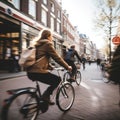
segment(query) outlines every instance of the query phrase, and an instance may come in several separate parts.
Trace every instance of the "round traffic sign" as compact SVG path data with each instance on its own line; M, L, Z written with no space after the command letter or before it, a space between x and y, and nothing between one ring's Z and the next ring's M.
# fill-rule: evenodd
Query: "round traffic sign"
M112 40L113 44L118 45L120 44L120 37L116 36L115 37L114 36Z

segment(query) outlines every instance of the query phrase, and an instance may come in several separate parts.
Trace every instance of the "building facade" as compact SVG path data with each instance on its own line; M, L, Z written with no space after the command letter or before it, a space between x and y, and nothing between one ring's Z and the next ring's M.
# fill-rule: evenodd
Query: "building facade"
M55 47L57 51L61 56L62 54L62 43L64 42L62 36L62 34L61 29L62 31L61 24L61 13L62 9L61 7L61 3L56 0L0 0L0 46L0 70L7 70L9 69L10 59L9 59L13 53L17 61L18 60L20 55L21 51L29 46L33 43L33 38L37 36L42 29L49 29L53 32L54 44Z
M69 19L69 14L66 13L66 10L62 10L62 5L61 0L0 0L0 71L8 71L10 67L9 66L9 65L13 65L11 57L14 55L15 60L18 62L20 55L21 51L30 46L34 43L33 39L39 34L41 30L46 29L51 30L53 34L53 40L54 46L57 52L62 56L64 56L64 54L67 48L74 44L80 56L83 52L84 53L88 52L85 40L80 37L76 27L73 26ZM21 69L17 63L18 67L18 70L22 70Z

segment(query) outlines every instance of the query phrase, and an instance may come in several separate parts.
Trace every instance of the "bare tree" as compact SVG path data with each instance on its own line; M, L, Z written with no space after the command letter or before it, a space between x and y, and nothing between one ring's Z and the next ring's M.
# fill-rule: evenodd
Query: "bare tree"
M112 37L116 35L117 33L117 29L118 23L120 12L120 0L96 0L95 6L96 4L96 10L95 25L96 28L101 31L104 37L104 38L108 44L109 52L109 58L111 62L111 41Z

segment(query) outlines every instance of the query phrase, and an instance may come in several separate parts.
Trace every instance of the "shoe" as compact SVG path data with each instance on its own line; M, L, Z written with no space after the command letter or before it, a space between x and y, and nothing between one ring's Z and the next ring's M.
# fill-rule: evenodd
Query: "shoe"
M55 102L50 99L48 102L49 105L55 105Z
M39 108L40 109L42 113L44 113L48 110L49 106L48 102L47 102L43 100L38 101L40 102L39 105L40 103Z
M49 98L43 98L42 96L42 100L45 101L50 105L54 105L56 103L53 101Z
M44 92L42 96L42 100L45 101L50 105L54 105L56 103L54 102L50 99L50 95L48 94L46 93L48 92Z

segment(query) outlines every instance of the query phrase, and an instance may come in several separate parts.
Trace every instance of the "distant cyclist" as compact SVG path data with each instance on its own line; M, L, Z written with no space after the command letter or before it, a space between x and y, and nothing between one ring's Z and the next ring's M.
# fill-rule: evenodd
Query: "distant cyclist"
M64 59L65 59L65 60L68 64L68 65L72 66L71 77L69 80L71 82L75 82L75 75L77 71L77 68L75 64L75 55L77 57L80 62L82 62L82 61L78 53L75 49L75 45L73 45L69 48L71 49L67 49L69 50L67 51Z

